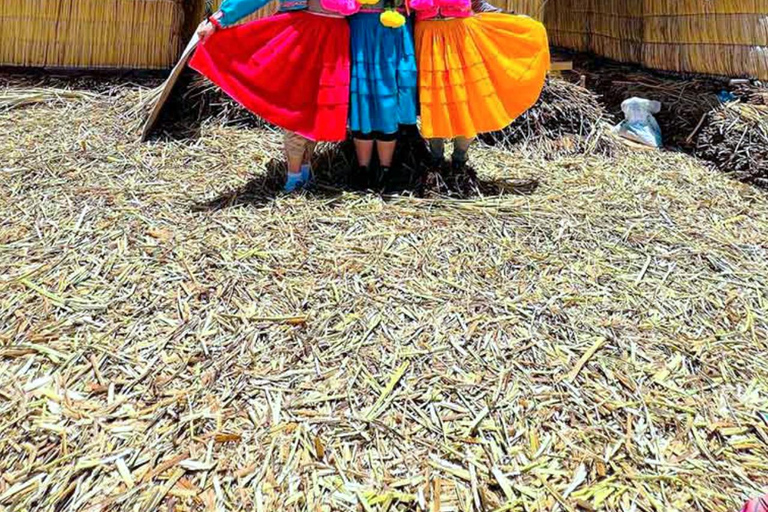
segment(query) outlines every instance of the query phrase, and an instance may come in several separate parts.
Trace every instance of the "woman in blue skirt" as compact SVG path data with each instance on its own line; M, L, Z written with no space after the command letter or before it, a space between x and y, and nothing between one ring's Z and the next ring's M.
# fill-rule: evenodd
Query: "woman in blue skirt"
M380 186L386 180L393 158L399 126L416 124L418 106L417 91L418 83L412 22L404 17L395 7L392 0L361 0L362 7L359 12L350 17L351 46L350 125L354 141L361 178L368 179L374 148L378 155L379 167L375 180Z

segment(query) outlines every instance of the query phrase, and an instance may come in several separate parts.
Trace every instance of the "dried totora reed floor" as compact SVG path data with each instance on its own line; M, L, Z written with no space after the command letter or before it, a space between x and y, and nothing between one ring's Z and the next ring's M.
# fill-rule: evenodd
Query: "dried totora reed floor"
M38 94L36 103L0 112L0 507L8 511L333 510L687 511L734 512L748 497L768 490L768 194L737 182L687 156L673 152L623 151L613 156L572 156L554 160L478 146L473 157L482 181L539 184L521 191L463 199L344 191L326 174L320 191L288 198L274 194L269 171L280 157L277 133L206 122L198 138L139 144L124 111L144 93L127 83L96 94L53 98ZM11 80L0 91L7 99L24 93Z

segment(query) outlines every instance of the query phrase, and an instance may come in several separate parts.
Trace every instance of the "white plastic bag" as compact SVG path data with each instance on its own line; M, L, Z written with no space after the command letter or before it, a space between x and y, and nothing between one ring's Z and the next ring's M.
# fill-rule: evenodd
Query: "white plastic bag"
M625 119L620 123L614 127L614 132L620 136L645 145L657 148L662 147L662 136L661 129L653 114L659 113L661 109L661 103L657 101L634 97L624 101L622 104L622 110L625 115Z

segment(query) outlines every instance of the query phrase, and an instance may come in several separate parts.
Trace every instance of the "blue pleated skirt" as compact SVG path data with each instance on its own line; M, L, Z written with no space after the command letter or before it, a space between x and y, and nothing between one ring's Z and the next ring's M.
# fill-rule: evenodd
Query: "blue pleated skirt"
M378 132L389 134L397 132L400 125L416 124L418 105L418 81L412 21L399 28L386 27L380 23L380 13L364 13L356 14L350 18L351 40L350 130L365 133Z

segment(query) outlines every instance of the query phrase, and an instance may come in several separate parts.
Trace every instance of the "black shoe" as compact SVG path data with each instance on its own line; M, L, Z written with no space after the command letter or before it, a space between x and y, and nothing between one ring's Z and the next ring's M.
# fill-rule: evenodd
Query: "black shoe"
M389 179L390 175L390 167L380 166L377 173L376 179L376 183L377 187L384 187L387 183Z
M430 154L430 158L429 163L430 168L434 170L439 170L444 168L447 164L445 157L437 157L434 155Z
M368 187L370 176L370 170L368 166L356 166L352 171L349 176L348 183L350 187L357 189L364 189Z
M456 172L456 171L460 171L464 170L467 166L467 160L452 160L451 163L451 169Z

